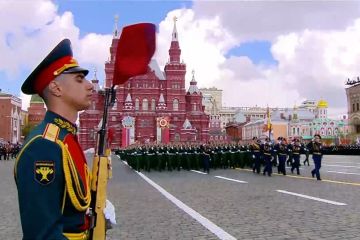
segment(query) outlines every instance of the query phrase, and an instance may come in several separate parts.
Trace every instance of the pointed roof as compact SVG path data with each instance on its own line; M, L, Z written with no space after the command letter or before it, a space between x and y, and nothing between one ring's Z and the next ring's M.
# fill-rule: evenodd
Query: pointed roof
M191 80L188 92L191 94L195 93L199 94L202 92L198 89L197 84L197 83L195 79L195 72L193 69L192 74L192 80Z
M115 24L114 22L114 27L113 38L119 38L120 34L118 28L118 22L119 16L117 15L115 15L114 20Z
M160 103L165 103L163 93L160 93L159 102Z
M125 101L126 102L132 102L132 99L130 93L128 93L126 98Z
M94 91L98 92L100 89L99 80L97 78L97 70L98 69L94 68L94 76L92 81L91 79L92 84L94 88Z
M31 103L44 103L43 99L37 94L35 94L31 96L30 104Z
M153 70L155 74L159 79L160 80L166 80L166 79L163 72L161 71L159 66L156 60L154 59L152 59L149 64L149 67Z
M183 129L191 129L192 127L192 126L189 120L186 118L183 124Z
M177 18L175 15L173 19L174 23L174 26L172 34L172 41L178 41L178 35L176 25Z

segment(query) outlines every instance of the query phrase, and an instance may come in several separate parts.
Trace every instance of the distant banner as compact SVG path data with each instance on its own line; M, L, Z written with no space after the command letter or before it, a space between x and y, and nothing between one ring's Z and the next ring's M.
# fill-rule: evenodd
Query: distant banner
M121 146L124 147L126 147L134 143L135 141L135 118L133 117L127 116L123 118L122 123L123 128L122 131L122 142Z
M158 117L157 120L157 132L156 134L157 138L157 143L169 143L170 141L170 131L169 127L170 127L169 117Z

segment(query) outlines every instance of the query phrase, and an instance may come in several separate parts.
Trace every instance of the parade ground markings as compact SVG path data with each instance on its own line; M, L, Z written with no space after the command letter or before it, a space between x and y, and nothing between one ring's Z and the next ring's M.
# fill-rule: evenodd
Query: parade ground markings
M213 222L238 239L356 239L354 234L358 232L358 213L360 209L358 202L360 195L355 186L339 184L330 184L312 179L310 173L314 165L305 168L301 173L310 177L305 179L293 178L288 178L280 176L271 177L253 174L252 170L240 171L229 169L211 169L209 175L196 174L190 171L153 171L143 173L164 188L174 196ZM348 207L332 205L299 197L277 193L277 189L287 190L312 196L347 203ZM235 179L241 179L249 182L249 184L235 184L212 177L217 175Z
M218 226L214 223L209 220L193 209L188 206L168 192L163 188L150 179L140 172L134 170L138 175L153 187L157 190L164 196L179 208L185 212L193 218L211 232L216 235L219 239L226 240L236 240L236 238L231 235ZM129 165L125 162L122 162L127 165Z
M321 183L322 182L331 183L347 185L356 186L360 186L360 183L352 182L341 181L326 179L322 179ZM313 181L317 181L316 178L302 176L296 175L288 175L290 174L285 175L276 173L273 173L272 175L285 177L299 179L309 180ZM236 170L242 171L253 172L251 171L253 170L249 169L236 168Z
M360 176L360 173L356 173L346 172L330 171L326 171L326 172L331 173L343 174L348 175L356 175Z
M353 164L360 165L360 163L348 162L331 162L331 164ZM360 158L360 157L359 156L359 158Z
M215 178L224 179L224 180L236 182L241 183L248 183L248 182L235 179L225 177L221 176L214 176ZM207 173L195 170L190 170L190 171L201 174L206 175L207 175Z
M214 177L226 180L235 182L240 183L248 183L248 182L235 179L225 177L221 176L214 176Z
M340 206L344 206L348 204L344 203L329 200L315 197L302 194L291 192L283 190L275 190L280 193L281 193L295 196L308 199L313 200L330 204Z
M316 239L334 239L357 239L351 236L357 231L357 213L360 209L357 203L360 195L353 186L344 187L339 184L325 184L320 181L297 180L296 178L286 178L279 176L271 177L245 172L241 172L231 169L211 170L209 175L196 174L190 171L159 171L144 172L146 175L173 195L211 221L215 223L237 239ZM299 197L277 193L277 189L288 190L324 199L329 199L340 202L346 202L348 207L332 205ZM250 184L237 184L215 178L212 176L224 176L229 178L246 180Z
M207 173L200 171L194 170L190 170L190 171L201 174L206 175L207 175Z
M328 167L332 167L347 168L353 168L360 169L360 166L345 165L333 164L322 164L322 166Z

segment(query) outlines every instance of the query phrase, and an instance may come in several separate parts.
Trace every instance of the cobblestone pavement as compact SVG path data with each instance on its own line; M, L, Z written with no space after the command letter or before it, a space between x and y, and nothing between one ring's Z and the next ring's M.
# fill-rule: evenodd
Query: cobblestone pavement
M190 171L157 172L143 173L149 178L184 203L237 239L360 239L360 156L325 156L321 170L323 182L312 180L310 172L314 166L301 166L302 179L288 172L288 176L273 175L272 177L254 174L250 171L238 169L220 169L211 171L208 176ZM115 206L117 213L117 225L108 233L108 239L218 239L215 235L167 199L159 192L146 182L135 172L113 156L113 179L109 182L108 197ZM17 194L12 172L14 161L0 161L0 201L1 205L0 239L21 239L21 232L17 200ZM347 204L343 206L339 206L278 192L275 190L282 190ZM214 177L219 176L248 182L240 183Z

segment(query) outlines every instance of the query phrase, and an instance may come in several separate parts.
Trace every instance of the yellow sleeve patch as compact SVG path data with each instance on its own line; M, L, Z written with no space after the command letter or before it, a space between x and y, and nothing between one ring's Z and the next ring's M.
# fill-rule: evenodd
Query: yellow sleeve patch
M60 130L60 129L57 125L50 123L48 123L43 134L43 138L44 138L53 142L55 142L58 137Z

